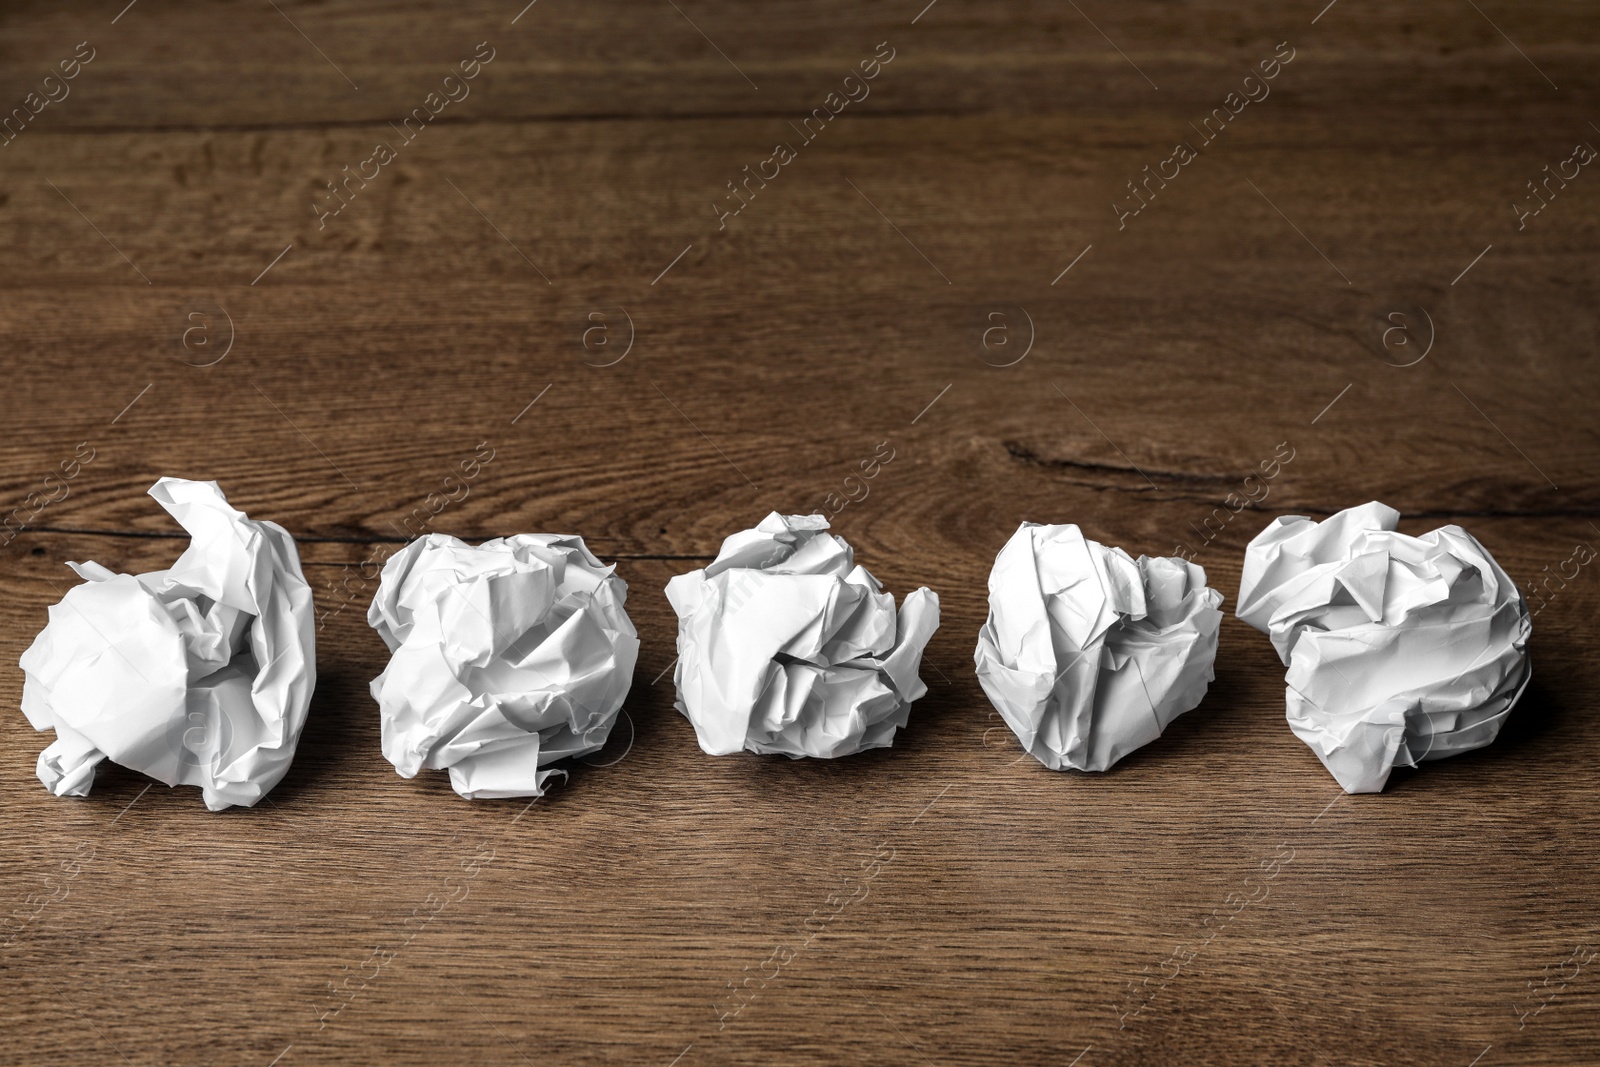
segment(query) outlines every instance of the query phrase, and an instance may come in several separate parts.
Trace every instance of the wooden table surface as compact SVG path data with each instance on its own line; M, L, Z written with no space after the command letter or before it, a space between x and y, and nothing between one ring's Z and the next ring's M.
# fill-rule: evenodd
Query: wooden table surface
M1576 146L1600 143L1600 11L1578 0L1139 4L884 0L875 3L278 1L18 3L0 10L1 105L22 108L0 150L0 500L23 530L0 548L0 659L14 665L86 558L129 573L166 567L186 542L144 491L161 475L219 480L234 505L293 532L317 598L319 682L294 766L266 803L221 814L108 763L89 799L53 799L33 776L44 743L20 715L21 670L0 670L2 1062L630 1064L1472 1064L1593 1063L1600 1055L1596 661L1600 517L1595 298L1600 181ZM1283 670L1265 637L1228 616L1209 697L1161 738L1105 774L1051 773L1024 755L976 685L971 662L993 556L1020 521L1070 522L1137 555L1188 547L1233 608L1245 543L1276 514L1323 515L1373 498L1399 508L1407 533L1463 523L1535 599L1534 680L1494 746L1395 776L1385 794L1347 797L1284 722ZM422 526L473 540L523 531L578 532L626 578L643 652L613 744L543 800L466 802L434 771L405 781L383 760L369 685L387 654L363 618L375 585L362 575ZM822 510L896 596L927 583L944 607L923 671L931 687L891 749L831 762L703 755L672 703L673 619L662 587L767 513ZM1263 500L1233 512L1247 474L1282 450L1292 453ZM437 509L444 478L474 454L491 454L463 499ZM866 485L845 478L886 443L894 458Z

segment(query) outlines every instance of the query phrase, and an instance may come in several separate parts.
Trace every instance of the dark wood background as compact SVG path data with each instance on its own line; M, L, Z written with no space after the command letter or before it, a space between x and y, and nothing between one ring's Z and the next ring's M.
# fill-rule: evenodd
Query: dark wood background
M108 764L89 800L53 800L33 777L39 736L17 711L22 672L0 670L0 905L6 907L0 1060L154 1063L971 1064L1509 1064L1594 1062L1600 1037L1595 787L1600 568L1568 562L1600 541L1595 292L1600 175L1585 167L1534 217L1528 184L1599 138L1600 11L1577 0L1137 4L887 0L868 3L311 1L16 3L0 9L0 104L12 109L85 40L96 58L0 152L0 503L28 527L0 550L0 658L14 665L85 558L130 573L167 566L184 542L144 491L160 475L218 479L235 505L294 533L320 608L319 683L294 767L265 804L223 814ZM1491 748L1395 776L1384 795L1347 797L1284 723L1282 669L1264 636L1229 618L1206 702L1109 774L1051 773L1023 755L975 684L971 658L993 555L1020 521L1070 522L1137 555L1189 544L1232 610L1245 542L1276 514L1323 515L1376 497L1402 510L1407 532L1463 523L1527 590L1548 579L1533 633L1534 683ZM541 802L464 802L438 772L403 781L382 758L369 682L386 662L357 564L395 551L410 517L484 441L495 458L428 527L474 540L521 531L578 532L627 579L644 650L614 745ZM924 663L930 690L892 749L833 762L704 756L671 704L674 621L661 589L768 511L816 511L885 440L895 456L833 523L897 597L923 583L940 593L944 620ZM486 40L496 58L325 230L310 206ZM883 41L894 61L722 231L713 206ZM1295 59L1123 229L1112 204L1285 41ZM1264 499L1205 544L1196 531L1284 441L1295 453ZM43 510L44 478L86 442L94 457Z

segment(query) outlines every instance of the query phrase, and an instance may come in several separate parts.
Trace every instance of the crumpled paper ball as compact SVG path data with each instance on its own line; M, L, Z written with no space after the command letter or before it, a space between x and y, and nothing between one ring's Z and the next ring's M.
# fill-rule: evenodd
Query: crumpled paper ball
M91 789L97 765L106 758L169 785L198 785L209 810L255 804L283 778L293 758L315 683L313 603L292 536L273 522L252 520L229 504L216 482L161 478L148 492L190 535L191 543L170 569L138 575L117 574L94 562L67 564L85 581L49 609L49 622L19 661L26 675L21 708L36 730L55 729L56 739L38 757L37 776L55 795L85 796Z
M986 694L1027 751L1052 770L1104 771L1134 750L1158 738L1173 719L1199 705L1212 681L1223 595L1208 586L1201 566L1176 557L1129 557L1125 551L1086 539L1076 524L1046 525L1024 522L997 555L989 580L990 612L975 649L976 673Z
M1532 625L1524 597L1484 546L1459 526L1447 525L1418 538L1397 532L1399 512L1374 502L1340 512L1320 523L1301 516L1280 517L1253 539L1246 552L1237 617L1268 634L1287 669L1287 718L1292 730L1313 750L1347 793L1382 791L1392 768L1445 757L1491 744L1532 675L1526 648Z
M711 565L670 579L665 592L679 618L676 706L692 723L702 750L715 756L746 750L758 753L831 758L892 744L894 733L907 722L911 703L927 692L918 675L922 652L938 625L938 596L924 586L906 596L897 616L893 598L855 559L845 540L825 532L830 524L820 515L786 516L773 512L756 527L728 537Z
M541 796L556 760L590 754L603 748L631 685L640 641L625 609L627 584L592 554L578 535L523 534L471 546L450 535L430 534L411 543L386 561L367 619L393 653L390 662L370 687L380 707L382 752L404 778L414 777L422 767L448 770L454 791L469 799Z

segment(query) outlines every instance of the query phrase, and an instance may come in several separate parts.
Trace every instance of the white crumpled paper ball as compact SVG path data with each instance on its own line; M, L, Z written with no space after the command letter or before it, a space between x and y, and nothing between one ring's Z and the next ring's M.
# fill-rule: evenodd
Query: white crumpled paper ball
M26 675L21 708L36 730L55 730L57 739L40 754L37 776L55 795L87 796L99 761L107 758L169 785L198 785L209 810L255 804L283 778L293 758L315 682L313 604L293 539L283 528L232 509L216 482L161 478L148 492L191 535L191 543L170 569L138 575L117 574L96 563L68 564L85 581L49 609L49 622L20 660Z
M989 580L990 615L980 632L974 658L980 685L1027 751L1053 770L1104 771L1134 750L1158 738L1173 719L1199 705L1211 681L1221 619L1221 593L1206 586L1205 570L1190 561L1169 557L1131 559L1123 550L1086 539L1076 525L1042 525L1024 522L997 555Z
M758 753L831 758L892 744L894 732L906 724L911 703L927 691L917 674L923 650L938 626L938 596L924 586L906 596L897 616L893 597L859 564L847 542L826 532L829 524L821 515L786 516L771 512L756 528L729 536L709 567L671 578L665 592L679 618L676 706L692 723L702 750L715 756L746 750Z
M545 768L558 759L590 754L603 748L630 687L640 642L625 609L627 584L593 555L578 535L523 534L471 546L453 536L432 533L411 543L386 561L367 619L393 653L387 668L370 684L380 708L382 752L402 776L412 778L424 767L448 770L455 792L468 799L541 796L546 778L563 771Z
M1287 671L1287 719L1295 734L1311 747L1347 793L1382 791L1392 769L1489 745L1532 675L1526 648L1532 625L1524 597L1484 547L1461 527L1448 525L1416 538L1397 532L1399 512L1374 502L1337 513L1321 523L1299 516L1280 517L1253 539L1246 552L1237 617L1268 633Z

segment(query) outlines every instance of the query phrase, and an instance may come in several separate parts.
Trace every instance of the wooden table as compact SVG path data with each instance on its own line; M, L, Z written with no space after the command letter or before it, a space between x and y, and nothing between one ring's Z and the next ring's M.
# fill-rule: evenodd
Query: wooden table
M321 612L316 699L290 775L257 809L208 814L197 795L108 766L88 800L54 800L33 777L42 738L20 716L21 670L0 671L4 1062L834 1064L1509 1064L1594 1062L1600 1037L1595 786L1600 575L1571 561L1600 540L1595 298L1600 176L1572 161L1576 144L1597 144L1600 11L1581 3L1266 4L678 3L188 3L8 4L0 16L4 106L28 108L0 152L1 497L26 528L0 550L0 655L14 664L86 558L129 573L167 566L185 542L144 491L161 475L218 479L235 505L294 532ZM1402 509L1407 533L1461 522L1537 600L1533 683L1494 746L1395 777L1384 795L1347 796L1284 724L1283 670L1264 636L1228 617L1210 696L1159 740L1105 774L1051 773L1023 755L977 687L971 660L993 555L1021 520L1070 522L1137 555L1189 547L1233 607L1245 542L1276 514L1325 514L1375 498ZM422 523L472 540L521 531L578 532L627 579L644 650L613 746L541 802L468 802L434 771L405 781L382 759L368 682L385 664L359 563L388 556ZM766 513L824 510L891 592L933 586L945 618L924 662L930 689L892 749L832 762L704 756L672 704L673 619L661 589ZM1234 513L1225 502L1284 442L1293 455L1261 502ZM444 477L485 446L493 455L462 500L432 514ZM865 487L844 479L886 441L894 456Z

